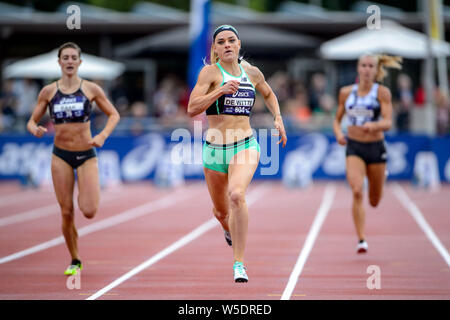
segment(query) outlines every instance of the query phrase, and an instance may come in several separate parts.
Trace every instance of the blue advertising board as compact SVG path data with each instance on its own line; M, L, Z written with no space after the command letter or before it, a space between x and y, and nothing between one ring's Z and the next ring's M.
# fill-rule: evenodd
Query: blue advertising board
M152 132L141 136L111 136L102 148L97 149L99 160L99 168L101 175L107 179L114 179L122 181L136 181L150 179L163 175L174 174L187 179L203 179L202 154L202 135L193 135L187 130L176 130L171 133ZM285 149L277 144L278 138L269 130L261 129L255 132L261 147L260 162L254 177L256 179L281 179L288 184L299 184L310 179L345 179L345 147L338 145L334 136L321 133L312 133L289 135ZM412 180L416 174L414 170L419 155L427 154L436 159L436 172L442 182L450 182L450 136L436 137L403 134L401 135L386 135L386 145L388 152L387 169L391 180ZM50 179L50 167L53 136L46 136L40 139L27 135L0 135L0 179L19 179L31 174L40 176L40 179Z

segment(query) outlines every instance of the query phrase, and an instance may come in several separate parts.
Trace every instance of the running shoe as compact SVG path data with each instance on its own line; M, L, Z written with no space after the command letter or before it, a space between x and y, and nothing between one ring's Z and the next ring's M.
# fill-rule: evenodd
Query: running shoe
M240 262L236 261L233 266L234 278L235 282L248 282L248 277L246 273L247 268L244 266L242 262Z
M357 246L357 252L358 254L362 253L366 253L368 250L368 245L366 241L364 240L363 240L359 242Z
M229 246L232 246L232 242L231 235L229 231L224 230L224 234L225 238L226 241Z
M67 267L67 268L64 272L65 275L75 275L80 271L84 268L83 267L81 263L76 263L78 264L72 264Z

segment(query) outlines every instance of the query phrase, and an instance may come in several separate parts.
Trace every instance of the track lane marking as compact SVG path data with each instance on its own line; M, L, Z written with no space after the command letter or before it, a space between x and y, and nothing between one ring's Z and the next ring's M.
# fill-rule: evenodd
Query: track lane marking
M112 282L85 300L94 300L104 295L109 291L157 262L206 233L206 232L219 225L219 224L216 218L212 218L205 222L181 238L157 253L142 263ZM247 196L247 206L249 207L265 194L269 189L264 182L249 192Z
M0 219L0 227L1 227L18 223L36 219L50 215L58 213L60 209L58 204L53 204L42 207L33 209L27 211L14 214L1 218Z
M432 228L428 223L420 210L410 198L401 186L397 182L393 186L394 193L400 202L403 206L410 214L416 222L439 253L450 268L450 256L447 250L437 236Z
M1 218L0 219L0 227L6 226L19 223L25 222L47 216L61 213L60 208L58 203L53 204L42 207L36 208L22 212L17 213ZM109 201L112 199L118 198L116 194L107 193L106 195L102 196L101 201Z
M54 203L43 207L36 208L22 212L15 213L5 217L0 217L0 227L28 221L33 220L50 215L56 214L60 214L60 208L58 203ZM115 190L113 191L105 192L101 197L101 201L108 201L117 197L117 191ZM77 195L75 193L75 198Z
M83 227L78 230L78 236L81 237L89 234L98 231L117 225L159 210L164 209L178 202L194 196L183 191L179 191L174 194L169 195L159 199L151 201L139 206L123 211L123 212L113 216L88 225ZM47 249L64 243L65 243L63 235L58 237L37 245L10 255L0 258L0 264L12 261Z
M25 201L28 201L32 199L39 198L44 196L49 198L50 199L55 196L49 191L39 191L33 190L35 191L25 190L27 191L22 191L17 193L5 195L0 197L0 207L11 205Z
M289 300L294 290L302 271L304 266L313 247L316 239L320 231L320 229L330 209L334 199L336 191L336 186L333 184L327 184L324 193L321 204L317 212L308 234L293 270L283 293L280 300Z

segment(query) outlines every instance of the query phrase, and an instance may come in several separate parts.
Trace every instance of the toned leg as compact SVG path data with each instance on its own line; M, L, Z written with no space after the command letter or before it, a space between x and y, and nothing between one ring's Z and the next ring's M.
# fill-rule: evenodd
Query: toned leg
M366 172L366 166L364 162L361 158L354 156L348 156L346 159L347 175L347 179L352 190L353 198L352 213L357 235L360 240L365 239L365 213L363 205L363 189L364 179Z
M53 184L58 203L61 209L62 219L62 230L66 244L72 259L79 259L77 243L78 234L74 222L74 213L73 194L75 178L73 168L63 160L53 154L51 168Z
M98 169L97 158L96 157L86 160L82 165L77 168L78 187L79 191L78 200L78 204L80 209L86 218L90 219L94 217L98 209L100 196L100 190Z
M228 221L229 213L229 204L227 191L228 189L228 174L223 172L215 171L204 167L205 178L208 188L213 204L213 211L214 215L221 224L223 229L230 232Z
M237 261L243 262L248 230L248 210L245 197L246 190L251 181L258 164L259 158L259 152L252 149L246 149L236 154L230 162L228 176L228 193L230 204L230 214L229 221L231 234L233 241L233 250L234 260Z
M369 202L371 206L376 207L379 203L381 199L383 192L383 188L385 180L385 175L386 163L374 163L376 164L371 164L367 166L367 174L369 185Z

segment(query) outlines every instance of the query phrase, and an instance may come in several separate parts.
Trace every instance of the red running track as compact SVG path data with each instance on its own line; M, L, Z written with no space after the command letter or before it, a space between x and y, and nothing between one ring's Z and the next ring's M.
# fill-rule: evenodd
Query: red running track
M345 183L317 182L308 189L286 189L281 183L253 181L247 194L250 216L246 261L250 282L235 284L232 278L232 249L226 245L221 228L212 218L211 202L204 182L197 182L175 189L159 189L147 183L128 185L103 190L99 212L93 220L85 219L80 212L76 211L76 225L80 232L79 247L84 266L80 279L81 289L68 290L63 272L70 260L65 244L61 240L60 217L57 211L44 214L32 211L53 206L56 200L50 189L24 191L15 183L1 183L0 220L0 300L43 299L84 299L223 300L334 299L450 299L450 267L445 256L450 246L450 220L448 216L450 186L446 185L434 193L414 189L408 184L388 183L382 200L378 208L370 208L366 202L366 230L369 252L364 255L357 255L355 249L357 241L351 217L351 192ZM434 241L430 239L402 201L405 195L425 219L434 236ZM367 283L369 266L378 266L381 289L368 289ZM323 208L326 190L335 191L330 199L330 208ZM297 278L291 276L299 259L304 263ZM53 239L54 243L40 249L36 246ZM293 291L286 294L288 283L293 283ZM444 249L443 253L436 248L436 239ZM23 254L28 248L34 248L31 253ZM2 226L2 221L13 221ZM185 235L194 236L186 240ZM318 223L320 214L323 219Z

